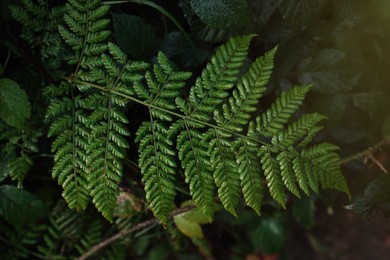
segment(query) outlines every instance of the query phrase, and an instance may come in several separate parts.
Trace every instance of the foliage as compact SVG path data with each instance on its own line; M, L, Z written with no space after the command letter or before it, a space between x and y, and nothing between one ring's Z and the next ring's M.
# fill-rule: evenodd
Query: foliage
M131 227L152 214L165 226L149 236L141 231L99 252L99 257L114 258L164 256L173 253L167 243L153 248L151 240L166 238L175 250L191 252L191 242L205 258L214 254L208 229L216 227L206 223L225 221L232 231L225 231L236 243L231 250L244 254L258 250L267 253L280 253L284 248L288 234L286 215L308 229L315 224L314 215L316 196L310 196L311 192L322 193L321 188L350 192L340 168L339 145L343 154L351 154L372 143L386 115L375 113L386 105L378 98L383 91L380 87L390 82L381 66L386 64L388 33L385 22L390 17L376 9L376 2L319 0L290 1L182 0L178 2L72 0L66 1L22 0L1 12L7 29L2 46L9 52L0 54L5 60L1 67L0 92L0 177L2 194L13 194L1 197L0 225L9 244L0 247L0 255L6 257L72 258L81 255L108 236ZM170 219L172 210L188 199L196 208ZM246 234L233 234L247 219ZM49 172L62 188L57 189L50 183ZM261 221L246 209L245 204L261 215ZM370 43L363 41L370 33L376 35ZM359 42L372 47L363 50L355 45ZM24 73L19 72L20 64L29 64ZM375 203L368 199L365 205L370 208ZM15 180L25 190L12 186ZM20 218L14 217L16 211L24 212ZM368 121L373 129L363 130ZM381 25L376 32L372 29L377 23ZM244 247L240 241L252 241ZM110 223L100 218L95 209ZM234 220L225 211L239 219Z

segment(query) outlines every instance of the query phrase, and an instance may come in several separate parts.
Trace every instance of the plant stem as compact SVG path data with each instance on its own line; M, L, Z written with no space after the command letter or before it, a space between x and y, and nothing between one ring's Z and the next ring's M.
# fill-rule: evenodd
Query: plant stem
M153 108L158 110L163 111L174 116L181 118L185 120L191 121L202 124L209 127L223 131L230 134L238 136L257 143L264 145L269 145L269 144L265 142L255 138L250 137L240 133L235 132L219 126L211 124L212 123L205 122L195 118L180 114L164 108L151 104L149 104L143 101L133 97L114 90L110 90L112 94L114 94L125 98L145 106L149 108ZM81 81L68 77L62 77L69 82L71 82L98 89L105 91L109 91L104 87L93 83Z
M1 67L0 76L2 76L4 72L5 71L7 66L10 59L11 54L11 50L9 48L7 54L7 55L3 65Z
M346 164L351 161L358 160L371 154L375 151L386 145L388 145L390 140L390 135L385 137L380 141L367 149L364 150L356 154L352 155L340 160L339 163L341 165Z
M123 1L104 1L103 4L109 5L127 3L136 3L146 5L154 8L163 14L171 20L184 36L192 48L196 48L195 44L194 43L191 39L188 34L180 24L175 18L173 15L172 15L166 10L160 6L150 1L146 0L125 0Z
M123 230L118 233L99 243L94 246L89 250L75 260L82 260L86 259L93 254L107 246L120 239L136 231L141 230L150 226L154 225L159 224L159 222L156 218L152 218L152 219L147 220L136 225L131 228ZM196 207L194 205L190 205L185 207L174 210L169 216L173 217L177 215L188 211Z

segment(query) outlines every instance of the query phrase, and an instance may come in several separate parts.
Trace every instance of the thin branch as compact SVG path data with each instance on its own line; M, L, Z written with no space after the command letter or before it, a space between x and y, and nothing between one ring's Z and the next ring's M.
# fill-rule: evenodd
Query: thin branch
M131 228L123 230L118 233L99 243L94 246L78 258L75 258L78 260L82 260L86 259L93 254L102 249L106 247L116 241L121 239L130 234L148 227L153 225L160 224L160 223L157 218L154 218L147 220L136 225ZM185 207L183 207L175 210L169 215L172 217L177 215L188 211L196 207L194 205L190 205Z
M372 153L381 148L384 146L388 145L390 142L390 136L386 136L386 137L371 147L370 147L367 149L358 153L345 158L339 161L339 165L343 165L355 160L359 160L365 157L372 155Z

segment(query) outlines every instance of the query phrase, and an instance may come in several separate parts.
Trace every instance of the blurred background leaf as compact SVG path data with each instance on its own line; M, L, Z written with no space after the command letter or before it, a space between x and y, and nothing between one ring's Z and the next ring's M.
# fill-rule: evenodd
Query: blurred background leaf
M6 122L10 126L18 128L22 128L26 122L26 120L30 118L31 114L31 108L26 92L14 81L3 77L0 81L0 118Z
M113 14L113 20L115 31L115 37L118 44L121 48L124 51L128 54L134 59L147 60L151 58L157 51L157 46L158 44L157 37L151 25L145 22L143 18L137 16L124 14Z
M38 200L31 194L25 190L9 185L0 186L0 215L7 221L15 225L22 225L34 222L38 219L44 217L46 213L46 209L42 201Z

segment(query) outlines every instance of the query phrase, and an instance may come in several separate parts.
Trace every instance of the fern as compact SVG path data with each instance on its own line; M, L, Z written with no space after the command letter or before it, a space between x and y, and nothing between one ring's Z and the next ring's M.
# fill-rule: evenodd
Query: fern
M125 128L128 121L123 112L123 108L127 101L122 97L112 94L112 90L123 94L133 94L127 85L142 79L141 72L149 66L142 62L134 62L128 61L125 54L114 44L108 44L110 55L104 54L101 57L104 68L93 71L91 75L97 82L106 86L104 91L90 95L87 101L89 109L93 110L88 119L87 123L90 129L87 163L89 170L89 188L93 201L97 208L108 219L112 220L112 214L116 205L116 201L119 194L118 184L121 180L122 176L122 161L125 156L125 150L129 145L124 137L129 135L129 131Z
M149 113L150 121L142 124L136 135L136 141L140 142L139 149L140 158L139 165L143 174L143 181L145 185L146 197L152 210L156 216L162 216L161 220L166 224L168 214L173 208L173 202L176 194L174 183L174 176L176 171L175 152L172 146L174 144L169 137L169 132L168 127L161 121L172 121L172 115L161 109L155 109L154 107L171 110L175 109L174 102L174 98L180 94L179 90L185 85L184 81L190 77L191 73L176 72L165 55L159 53L158 58L158 62L153 69L153 73L147 72L146 76L147 88L141 84L134 86L139 97L145 99L146 103L153 107L149 107ZM159 194L159 196L154 196L154 194Z
M85 91L85 86L76 86L68 82L63 82L58 86L52 86L47 90L47 95L62 97L53 101L48 110L47 116L54 119L49 132L49 136L57 136L51 149L55 152L55 165L53 169L53 177L58 179L59 184L63 186L63 196L71 208L83 209L87 206L90 193L98 209L105 212L112 212L115 204L115 196L107 197L107 193L113 195L112 191L107 191L114 186L106 183L100 193L95 192L101 183L101 178L95 179L90 186L91 180L97 175L89 176L89 166L95 167L100 166L94 161L96 154L90 155L92 149L96 148L96 144L88 145L91 129L95 128L91 123L100 124L100 118L95 114L91 115L92 119L88 119L89 113L86 108L94 108L93 102L99 102L99 97L85 94L79 91ZM108 11L108 6L99 6L100 1L68 1L64 18L66 26L59 25L58 30L63 39L75 53L67 63L76 65L74 75L85 79L89 77L89 70L101 64L100 55L107 49L107 45L102 43L109 35L109 31L102 30L109 24L109 19L101 19ZM100 134L104 134L100 126ZM98 129L93 133L96 137ZM108 165L103 170L107 170ZM98 202L95 197L99 197Z
M98 220L94 220L88 227L85 234L81 237L79 241L75 246L77 252L81 255L91 248L94 245L100 242L102 235L103 227L101 222L98 218Z
M24 227L19 227L11 230L6 228L2 227L2 234L5 235L9 245L12 246L7 250L6 255L2 254L2 257L5 257L7 259L14 259L27 258L33 254L35 247L39 241L44 232L46 227L43 223L38 225L31 225Z
M8 126L4 122L0 121L0 141L3 141L5 145L1 145L2 151L2 157L4 158L5 166L12 180L18 181L18 186L22 186L23 181L33 164L32 154L38 152L37 142L39 137L41 136L41 132L33 129L21 129L21 130Z
M118 185L122 179L122 164L128 148L128 120L124 113L128 101L136 102L146 107L150 119L141 123L135 137L138 144L139 162L146 194L146 200L154 214L163 224L167 223L169 213L175 205L178 165L184 169L184 177L195 205L209 218L213 216L216 192L224 208L234 215L242 195L247 205L260 214L263 192L262 178L265 178L270 194L284 208L288 191L299 197L301 191L308 193L312 190L316 192L321 188L334 188L349 193L338 163L337 146L324 143L310 145L314 137L322 128L319 124L326 117L315 113L297 116L297 112L311 86L296 86L282 93L267 110L255 117L259 100L265 91L273 69L273 62L277 48L271 50L253 62L244 76L240 76L244 61L253 35L234 37L218 48L187 94L184 87L192 73L179 71L161 52L151 69L148 64L129 60L119 47L108 41L110 31L106 29L110 21L105 17L110 8L97 0L68 0L63 20L57 19L58 33L72 53L67 60L73 72L56 86L51 86L45 91L51 102L46 116L52 120L48 135L54 137L52 149L55 153L53 175L63 188L63 196L70 207L78 210L85 209L91 196L93 203L106 219L111 221L119 192Z
M196 82L195 86L191 88L188 105L184 99L178 98L176 101L182 112L188 115L180 122L182 130L178 137L177 146L179 153L179 157L185 170L186 182L189 183L190 192L197 206L201 208L203 212L210 216L213 211L213 205L214 201L213 194L214 187L212 174L214 169L218 167L214 177L219 188L223 182L225 183L219 191L233 188L233 198L221 196L222 202L234 214L232 207L224 203L228 201L234 204L238 202L237 191L237 178L228 177L230 182L226 182L226 180L221 180L220 176L226 166L226 161L219 163L210 164L211 150L214 150L214 158L218 158L222 150L218 151L214 149L207 151L206 143L210 140L205 139L198 129L204 127L203 122L208 122L212 120L213 113L218 106L228 95L227 91L233 87L240 69L244 61L251 37L238 37L232 39L225 45L219 48ZM216 139L211 143L211 147L221 145L221 140ZM232 161L232 154L228 160Z
M58 24L63 24L63 15L65 11L65 6L61 5L50 8L48 7L55 1L45 0L40 1L28 0L21 0L21 6L11 6L10 9L13 17L24 25L20 37L30 44L30 46L39 50L39 56L50 69L58 68L61 64L62 58L66 56L66 49L63 42L62 42L57 30Z
M59 87L52 86L49 90L52 94L56 93L61 98L52 100L47 112L47 117L55 119L50 128L48 134L49 137L56 136L52 146L52 151L56 153L54 159L55 163L52 174L53 178L58 178L58 183L64 188L63 195L70 208L79 209L85 209L89 200L89 194L87 182L86 150L88 129L85 124L86 120L86 115L81 96L75 96L73 87L68 83L62 82ZM64 93L71 94L70 98L65 96L61 97Z

